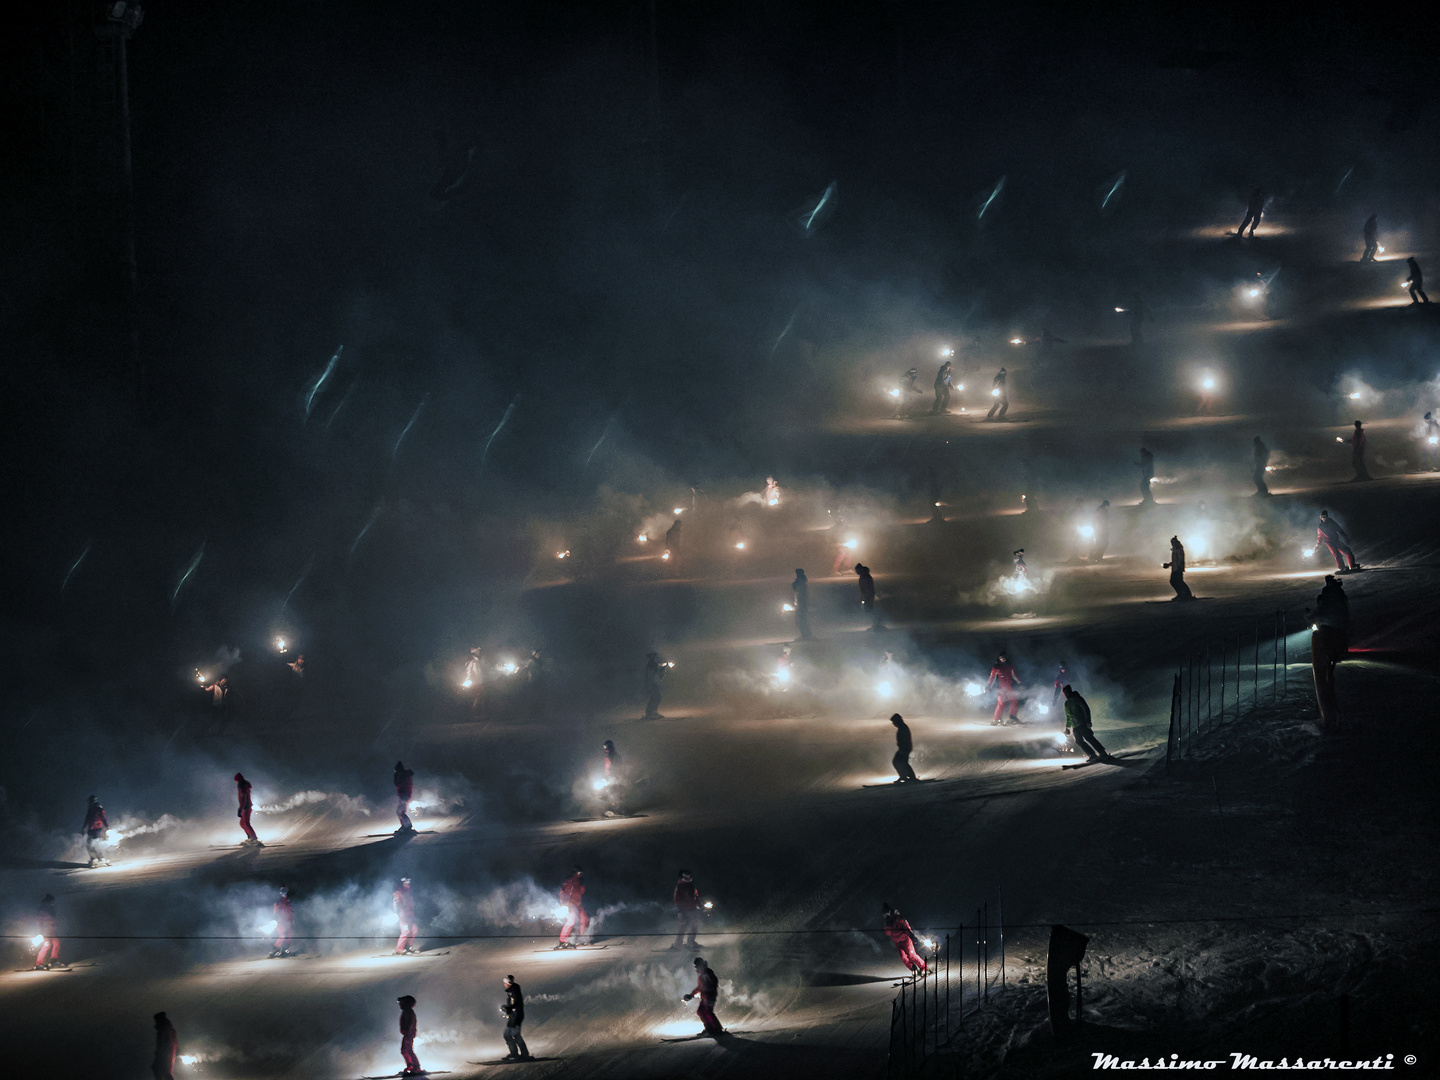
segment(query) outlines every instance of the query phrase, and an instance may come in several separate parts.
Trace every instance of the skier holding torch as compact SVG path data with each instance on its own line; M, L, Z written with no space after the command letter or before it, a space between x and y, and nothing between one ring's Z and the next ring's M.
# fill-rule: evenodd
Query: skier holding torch
M928 974L928 966L923 957L919 955L915 947L917 940L909 922L900 913L885 902L882 906L884 922L883 927L885 935L891 939L910 973L921 975Z

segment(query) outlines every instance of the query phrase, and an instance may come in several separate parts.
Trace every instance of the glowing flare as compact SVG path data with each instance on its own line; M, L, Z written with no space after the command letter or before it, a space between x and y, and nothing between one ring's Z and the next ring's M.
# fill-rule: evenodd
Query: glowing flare
M939 352L939 354L943 359L954 355L954 349L950 347L942 347Z
M784 683L790 681L790 672L787 667L778 667L776 674L777 681Z
M778 498L771 498L767 505L772 506L776 506L780 503Z
M1063 733L1056 733L1054 736L1054 740L1057 745L1064 745L1067 741L1067 736Z
M32 945L38 947L43 943L45 939L43 935L37 934L31 938Z
M1427 440L1430 445L1437 445L1437 443L1440 443L1440 438L1434 435L1430 435Z
M1343 443L1344 439L1341 437L1337 436L1336 438L1336 442L1339 443Z
M180 1055L179 1059L182 1064L189 1065L196 1064L199 1060L199 1055L190 1055Z
M957 391L963 392L965 389L965 385L962 383L956 386ZM962 411L964 411L963 409L962 407Z
M668 550L663 553L661 557L663 561L667 561L671 558L671 554Z
M518 665L512 660L507 660L501 665L500 669L503 673L512 675L518 671Z
M1019 338L1014 338L1009 342L1013 345L1020 345L1024 344L1023 339Z
M473 684L472 679L466 678L461 682L461 687L467 689L471 688Z
M678 507L673 509L673 513L678 516L683 513L684 508Z
M1259 288L1251 288L1248 293L1249 296L1253 298L1257 297L1261 294Z
M1314 556L1316 548L1314 546L1303 549L1303 557L1310 558Z
M383 925L394 927L399 925L399 917L397 912L392 912L385 914L382 918Z
M793 605L785 602L782 606L782 611L786 612L790 612L794 611Z
M703 905L704 909L709 910L713 910L713 906L714 906L712 901L706 901Z
M1000 392L998 387L992 389L991 393L992 397L999 397Z
M1349 394L1349 398L1352 400L1359 400L1361 397L1361 393L1358 391Z
M1086 524L1078 526L1077 530L1080 536L1085 539L1093 539L1095 532L1093 526Z
M1049 714L1050 706L1042 703L1038 705L1038 711L1042 714Z
M738 550L744 550L745 546L745 542L742 541L735 544L735 548Z
M592 781L592 786L597 792L609 786L611 782L609 778L601 776L596 778Z
M1123 313L1127 310L1118 306L1113 309L1117 313Z
M877 685L876 690L877 695L883 698L887 698L891 696L892 692L892 686L890 682L886 681L882 681Z
M561 551L557 551L555 556L557 559L562 560L566 558L570 555L569 549Z
M853 550L858 546L858 541L852 538L844 542L843 545L845 548Z
M921 938L923 947L927 949L934 949L935 945L934 939L926 938Z
M567 908L564 904L557 904L554 908L552 912L555 918L563 920L567 918L569 913Z
M258 928L261 932L268 935L274 932L278 926L278 921L272 920L266 923L262 924Z
M1377 246L1377 251L1380 253L1384 253L1386 249L1382 246Z
M967 682L964 689L967 696L975 697L980 695L984 692L982 686L977 682Z
M1206 390L1210 390L1214 389L1215 383L1215 379L1207 377L1202 382L1202 388Z
M897 398L900 396L900 392L898 388L892 388L888 392L891 397Z
M636 537L638 543L646 543L648 540L648 536L641 534Z
M287 649L287 644L284 638L277 638L275 642L275 646L278 651L284 653Z

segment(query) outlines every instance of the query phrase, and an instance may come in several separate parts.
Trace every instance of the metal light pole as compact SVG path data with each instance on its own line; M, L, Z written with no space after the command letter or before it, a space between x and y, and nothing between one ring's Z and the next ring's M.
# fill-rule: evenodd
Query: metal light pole
M96 29L101 37L114 40L117 51L116 82L120 147L119 166L121 185L122 259L126 286L125 327L126 362L131 372L137 401L143 403L146 396L146 377L140 354L138 332L138 284L132 144L128 86L128 42L143 21L143 10L140 5L117 0L105 8L106 22Z

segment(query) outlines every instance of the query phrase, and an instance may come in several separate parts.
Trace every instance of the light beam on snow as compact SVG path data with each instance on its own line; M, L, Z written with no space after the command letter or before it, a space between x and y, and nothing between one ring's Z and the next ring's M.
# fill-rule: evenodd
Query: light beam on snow
M428 399L428 394L417 406L410 420L402 431L393 448L391 457L393 462L398 454L398 451L404 439L418 418Z
M812 231L815 218L829 202L837 189L837 181L832 181L826 188L817 204L807 217L804 226L804 230L808 234Z
M373 525L381 515L383 508L383 503L376 506L350 547L349 554L353 556L360 543Z
M314 400L319 391L333 372L343 351L343 343L331 357L323 371L312 387L307 397L305 409L305 414L307 422L311 412Z
M303 568L299 576L289 592L288 592L285 600L282 604L282 613L295 592L307 577L313 566L315 555L312 553Z
M507 407L501 419L485 444L480 461L480 468L483 468L490 446L513 414L520 395L518 393Z
M172 593L171 604L173 610L179 593L188 579L201 562L205 549L203 541L200 547L192 558Z
M92 545L88 543L84 549L72 565L64 576L60 591L63 595L63 593L70 579L86 557Z
M1002 191L1006 182L1006 176L1000 177L991 193L981 207L977 215L977 221L982 219L994 201Z
M1126 171L1122 170L1118 175L1101 204L1101 210L1105 209L1110 201L1122 188L1126 178Z
M615 417L611 416L607 421L600 437L587 456L584 467L587 468L594 455L607 436L614 422Z
M325 430L329 430L335 419L348 401L355 387L355 383L352 382L328 420L325 425Z

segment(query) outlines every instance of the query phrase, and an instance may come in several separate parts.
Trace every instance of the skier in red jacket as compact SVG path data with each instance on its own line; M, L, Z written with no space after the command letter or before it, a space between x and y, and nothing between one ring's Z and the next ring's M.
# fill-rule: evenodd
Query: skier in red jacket
M293 908L288 893L288 887L282 886L279 892L279 897L273 906L276 925L276 938L270 958L291 956L288 947L293 939Z
M86 838L86 850L91 868L101 864L109 865L109 860L104 858L99 846L105 840L108 829L108 821L103 807L98 801L96 796L90 795L81 832Z
M1317 546L1322 545L1328 549L1335 560L1337 567L1340 571L1359 569L1359 565L1350 546L1348 535L1340 524L1329 516L1328 510L1322 510L1317 528ZM1346 558L1349 562L1348 569L1345 563Z
M696 936L702 915L702 901L690 871L681 869L672 896L678 919L677 937L670 949L678 949L687 944L691 948L697 947Z
M892 909L886 902L883 906L884 920L884 933L892 940L907 968L914 974L928 974L928 965L915 949L916 938L908 920L903 918L898 910Z
M406 995L396 998L401 1010L399 1024L401 1039L400 1051L406 1066L400 1075L417 1075L424 1072L414 1051L413 1046L418 1030L418 1023L414 1007L417 1001L413 996Z
M585 887L582 881L582 868L577 865L560 889L560 898L567 908L567 918L560 932L556 949L573 949L578 944L585 944L589 926L589 918L583 907L583 898ZM571 943L570 938L572 930L577 930L577 942Z
M251 816L253 808L251 793L252 785L245 779L241 773L237 772L234 777L237 786L238 808L237 814L241 827L248 838L241 843L263 847L251 825Z
M36 925L38 933L42 940L37 951L34 966L36 970L45 970L59 965L57 927L54 908L55 902L53 895L47 893L43 898L36 915Z
M417 928L415 917L415 902L410 878L406 877L401 879L392 897L392 905L398 917L400 931L394 951L397 955L414 953L413 944L416 936Z
M174 1073L178 1044L178 1036L176 1030L164 1011L154 1014L156 1042L151 1068L154 1080L174 1080Z
M1022 687L1017 672L1004 653L1000 653L991 671L985 689L988 691L992 685L996 687L996 704L992 724L1018 723L1018 696L1014 691ZM1008 705L1008 720L1003 718Z
M697 983L695 989L685 995L683 1000L687 1002L698 996L697 1014L704 1026L703 1034L717 1036L726 1034L714 1012L714 1007L718 997L718 977L702 957L696 957L693 962L697 975Z
M415 831L408 815L408 808L413 796L413 770L406 769L401 761L396 761L393 777L397 801L397 814L400 824L397 832L410 833Z

